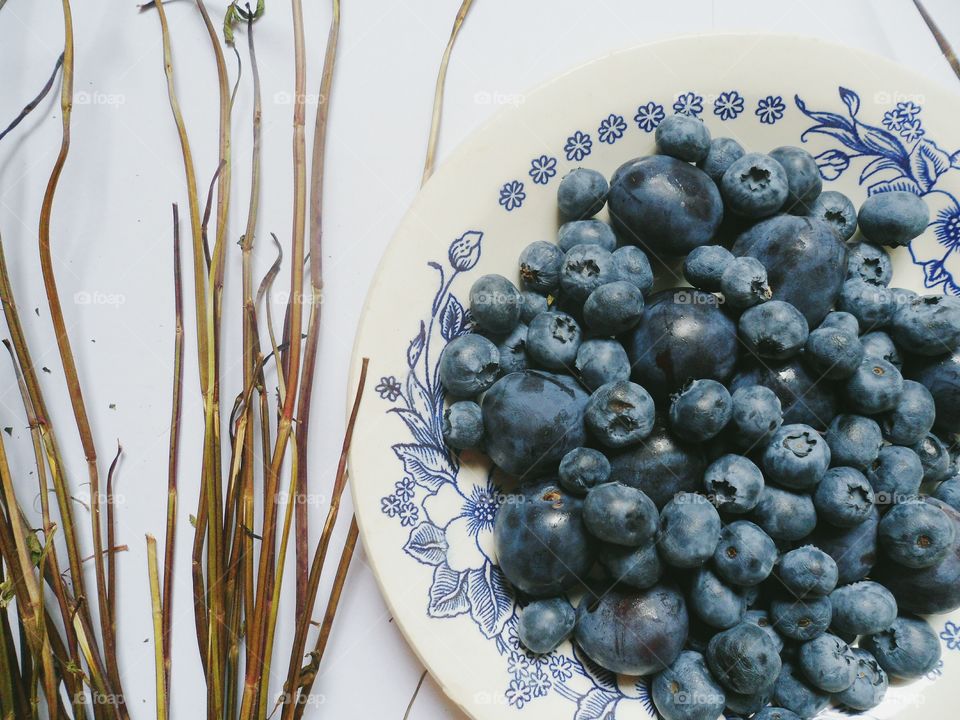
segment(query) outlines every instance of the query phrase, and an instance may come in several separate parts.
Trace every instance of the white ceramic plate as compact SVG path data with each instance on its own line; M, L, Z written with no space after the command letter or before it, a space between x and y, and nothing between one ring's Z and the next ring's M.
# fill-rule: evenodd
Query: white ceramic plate
M498 500L498 480L485 457L454 458L444 448L439 429L443 400L435 371L444 343L465 330L465 297L474 278L493 271L516 279L518 252L532 240L556 238L555 190L562 175L580 164L609 174L627 159L652 152L654 128L665 113L684 112L702 117L714 135L735 136L747 149L765 151L784 144L802 145L817 157L827 187L845 191L858 204L877 186L895 186L925 195L934 221L912 248L895 251L895 285L958 294L960 249L960 98L883 59L817 41L785 37L748 35L683 38L605 56L518 99L462 145L420 193L395 236L369 294L355 349L355 370L361 357L370 357L370 378L351 459L353 493L366 551L394 617L417 654L454 702L477 719L621 720L654 716L645 680L611 676L566 645L547 657L530 656L517 644L515 607L495 563L491 529ZM883 706L862 717L915 719L953 715L956 688L941 676L960 678L960 614L930 619L943 642L943 663L927 678L891 689ZM823 716L848 716L828 709Z

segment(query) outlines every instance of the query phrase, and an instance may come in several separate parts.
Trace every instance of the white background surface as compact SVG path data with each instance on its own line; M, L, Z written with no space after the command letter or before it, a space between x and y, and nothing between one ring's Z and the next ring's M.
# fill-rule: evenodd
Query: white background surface
M135 718L153 717L153 657L143 532L163 533L173 324L170 202L186 204L179 150L166 98L156 13L138 13L132 0L74 0L77 53L73 152L67 164L54 214L53 247L60 288L105 472L118 437L125 449L118 485L118 539L132 548L119 558L121 663L127 700ZM312 489L320 496L331 486L342 431L347 371L355 327L376 263L419 185L436 71L459 0L344 0L341 50L332 101L325 234L326 294L311 449ZM673 0L667 4L626 0L476 0L451 62L439 159L506 102L520 102L526 89L611 50L673 35L728 30L788 32L844 43L885 55L952 87L959 86L910 0ZM36 247L38 207L59 140L59 111L55 92L0 148L0 226L21 311L37 364L52 371L40 374L80 498L82 455L73 427L39 276ZM361 550L354 561L335 631L315 689L324 699L306 717L401 719L422 669L391 622ZM289 244L291 207L292 34L288 2L268 0L268 14L255 28L264 85L264 188L259 241L271 230ZM197 658L190 595L188 515L195 510L201 427L192 329L188 324L174 656L174 720L201 717L204 692ZM0 14L0 125L5 125L43 85L62 46L60 3L55 0L10 0ZM205 31L191 2L169 4L178 82L202 186L216 167L217 100L215 72ZM0 427L12 427L12 437L4 436L22 503L29 506L36 493L28 431L9 364L0 356ZM242 233L248 177L250 91L247 72L235 109L233 239ZM309 93L316 93L329 19L328 2L308 1ZM409 716L413 720L462 717L428 679ZM226 348L237 348L239 250L231 244L228 262ZM960 6L953 0L928 0L928 6L955 46L960 46ZM238 392L238 369L225 360L224 396ZM318 496L310 507L313 535L318 530L327 506ZM282 638L290 637L292 609L286 602L280 613ZM272 252L263 241L256 259L262 271L272 262ZM209 0L210 11L217 22L226 2ZM316 97L309 97L308 128L312 128Z

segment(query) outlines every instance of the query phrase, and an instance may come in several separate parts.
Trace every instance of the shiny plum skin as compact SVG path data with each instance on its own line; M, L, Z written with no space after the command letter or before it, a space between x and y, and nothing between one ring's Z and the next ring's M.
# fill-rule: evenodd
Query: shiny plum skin
M482 405L487 453L500 468L511 475L532 477L554 470L566 453L585 444L587 436L584 420L584 412L589 396L573 378L537 371L528 370L503 377L486 393Z
M494 540L499 566L512 585L532 597L551 597L559 595L581 582L587 575L595 560L594 543L583 525L583 500L567 493L555 481L533 483L524 486L507 498L497 513L494 529Z
M778 215L756 225L741 235L731 248L734 255L755 257L766 267L773 298L789 302L804 314L810 327L816 327L833 306L838 298L845 279L847 267L847 249L832 228L824 222L812 218L789 215Z
M735 323L721 310L715 297L711 294L687 288L662 291L651 296L639 323L625 343L633 368L633 380L647 389L659 405L663 404L672 392L680 390L690 379L710 379L724 382L734 373L739 345Z
M686 606L682 593L672 584L660 584L646 590L639 590L617 586L598 597L585 595L578 608L575 635L577 642L587 655L603 667L618 673L630 675L647 675L658 672L669 666L679 655L688 636L689 622Z
M613 175L608 198L608 204L613 227L622 242L637 245L657 256L683 256L694 248L712 242L723 217L723 206L717 185L701 170L680 160L667 156L651 156L634 159L621 166Z

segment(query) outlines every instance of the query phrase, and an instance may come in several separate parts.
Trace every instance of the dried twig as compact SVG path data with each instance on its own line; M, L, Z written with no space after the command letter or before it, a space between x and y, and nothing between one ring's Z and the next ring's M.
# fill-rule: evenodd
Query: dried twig
M954 51L946 36L926 9L921 0L914 0L914 3L925 23L933 35L947 61L956 75L960 80L960 61Z
M64 62L64 55L62 52L56 61L54 69L45 85L40 92L31 102L26 105L20 113L0 134L0 142L21 123L43 100L51 90L57 75ZM0 8L2 8L2 3L0 3ZM7 1L3 0L3 4Z

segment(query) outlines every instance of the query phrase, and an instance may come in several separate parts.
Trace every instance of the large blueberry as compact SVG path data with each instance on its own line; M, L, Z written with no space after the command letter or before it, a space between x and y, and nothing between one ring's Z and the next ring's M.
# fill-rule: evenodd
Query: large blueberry
M700 620L713 628L724 629L730 628L741 622L747 609L746 597L740 590L726 583L707 567L701 567L694 575L688 595L691 609Z
M761 261L766 268L774 299L783 300L793 305L803 313L811 327L816 327L836 302L844 282L847 265L847 250L833 229L823 221L791 215L779 215L758 224L741 235L733 245L732 252L738 256L751 256Z
M889 683L886 673L880 666L871 653L859 648L854 648L853 651L858 663L856 678L850 688L835 695L835 700L842 705L855 710L869 710L881 703L886 693Z
M493 461L507 473L519 476L534 476L555 468L567 452L586 443L587 435L584 420L584 410L589 397L573 378L537 371L528 370L506 376L497 381L484 397L482 405L487 452Z
M822 189L822 181L817 163L813 156L804 149L794 146L784 146L773 149L769 154L782 166L786 173L788 182L789 194L783 210L797 214L806 214L821 193Z
M924 200L916 194L908 191L888 191L874 194L863 203L858 214L858 222L863 235L873 242L893 247L907 245L924 231L929 221L929 210Z
M716 297L708 293L685 288L661 291L650 297L645 311L626 344L633 368L633 379L643 386L661 403L692 379L711 379L725 382L733 372L737 359L738 343L735 323L719 308Z
M780 400L783 410L783 422L790 424L802 423L824 430L836 415L838 410L836 397L831 384L814 377L799 359L795 358L781 364L756 364L740 369L731 382L730 387L734 394L741 388L758 385L766 387L773 391Z
M925 619L900 616L888 629L874 635L864 637L861 641L861 646L875 657L880 666L892 677L910 679L922 677L936 666L941 657L941 647L937 635Z
M909 365L906 370L908 377L925 385L932 395L936 406L936 416L935 427L945 435L960 433L960 351L944 356Z
M656 255L678 256L684 255L694 248L712 242L723 216L723 206L717 186L703 171L687 163L668 156L657 155L632 160L620 167L612 178L608 201L612 223L622 241L640 246Z
M830 695L811 686L805 679L799 669L788 663L784 663L781 671L774 685L772 695L774 704L789 710L804 720L812 718L829 705Z
M576 618L575 610L565 598L549 598L532 602L524 608L520 614L517 629L519 637L524 647L536 654L550 653L572 634Z
M759 692L771 686L781 669L781 659L775 642L766 631L749 622L744 622L716 635L710 640L707 651L707 660L714 675L726 688L741 694L750 694Z
M637 588L643 589L651 587L659 581L663 574L664 566L658 555L655 543L652 542L638 547L632 547L611 543L600 543L598 550L598 559L615 583L622 583Z
M828 629L832 616L832 605L828 596L817 596L799 600L793 597L785 597L772 600L770 607L770 614L776 630L787 638L800 641L808 641L820 636Z
M575 635L578 644L589 657L601 666L613 672L628 675L648 675L667 668L679 655L686 641L689 627L687 610L682 594L672 585L661 584L643 591L617 585L600 596L586 595L578 607Z
M831 693L840 692L850 687L856 678L858 666L856 657L848 644L833 634L827 633L800 645L798 659L800 668L810 683L820 690Z
M922 383L906 380L903 387L903 391L895 407L883 416L881 423L884 438L897 445L910 446L922 441L933 428L937 413L935 401L931 393Z
M703 565L714 553L720 538L721 520L714 506L703 496L693 493L680 493L669 502L661 511L658 539L658 549L665 562L676 567L691 568Z
M892 593L881 584L871 581L863 581L836 588L830 595L833 609L832 625L836 632L847 635L868 635L880 632L890 627L896 619L898 612L898 605Z
M801 598L826 595L836 587L838 575L836 561L821 549L811 545L805 545L788 552L781 558L779 569L779 577L784 586L796 597Z
M509 581L521 591L535 597L557 596L585 579L594 561L593 543L584 526L582 516L583 499L568 494L554 481L527 484L509 496L498 510L494 528L494 542L500 568Z
M652 698L659 713L665 720L717 720L725 704L725 692L712 676L701 654L690 650L681 653L671 667L663 671L653 679L650 686Z
M763 452L762 460L765 477L787 488L808 489L815 487L830 465L831 455L830 446L818 432L810 426L802 424L783 425L773 436Z
M643 492L633 487L613 482L608 482L592 488L587 494L583 510L583 518L588 530L596 537L604 542L636 547L647 544L653 539L658 527L658 514L656 506Z
M877 531L880 515L876 507L866 520L853 528L837 528L822 522L808 540L832 557L836 562L838 570L838 582L842 585L864 579L875 566L877 558Z
M834 229L843 240L850 240L857 228L857 211L851 200L840 192L829 190L821 193L819 197L810 205L808 215L826 222Z
M817 519L814 503L809 495L789 491L773 485L766 485L755 508L752 510L751 519L773 538L777 540L792 541L799 540L811 532L816 527Z

